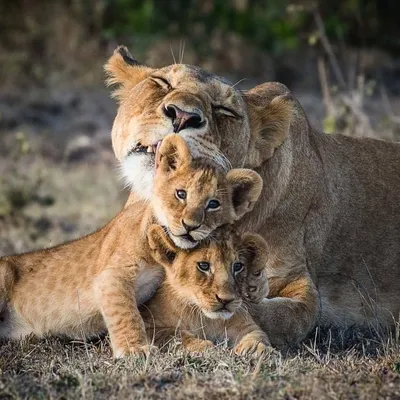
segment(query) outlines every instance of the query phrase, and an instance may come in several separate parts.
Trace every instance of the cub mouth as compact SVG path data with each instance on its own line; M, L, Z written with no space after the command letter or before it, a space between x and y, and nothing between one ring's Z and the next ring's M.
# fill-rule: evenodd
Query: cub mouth
M202 311L204 315L208 318L213 319L219 319L226 320L231 318L234 314L234 312L224 309L220 310L216 310L212 311L206 310L203 309Z
M177 236L172 233L170 229L166 228L166 231L169 236L176 246L180 247L178 248L188 249L196 247L199 242L192 238L189 234L181 235Z

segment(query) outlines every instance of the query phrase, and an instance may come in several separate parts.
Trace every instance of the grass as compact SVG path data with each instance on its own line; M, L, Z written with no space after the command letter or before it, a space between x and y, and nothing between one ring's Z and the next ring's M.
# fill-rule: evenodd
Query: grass
M19 342L3 342L0 347L0 399L73 399L77 398L98 399L134 399L138 398L155 399L248 399L257 398L280 399L400 399L400 356L398 343L392 340L386 342L356 335L352 331L352 340L357 339L357 345L349 345L343 341L343 335L339 334L332 340L331 331L322 333L317 331L297 349L291 349L287 354L273 353L264 359L255 360L249 357L239 357L223 346L208 351L202 355L192 355L183 351L174 343L165 351L155 351L148 360L140 359L112 360L108 339L104 338L85 343L54 338L36 339L32 337Z

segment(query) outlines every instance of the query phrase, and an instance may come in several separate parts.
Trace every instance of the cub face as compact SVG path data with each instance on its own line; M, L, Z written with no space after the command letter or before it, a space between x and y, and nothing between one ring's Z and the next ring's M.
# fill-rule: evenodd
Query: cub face
M217 228L226 223L231 223L239 219L246 213L252 210L261 193L263 183L261 178L255 171L248 169L233 169L227 172L205 160L193 158L185 141L179 135L173 134L167 136L158 147L156 153L156 170L151 201L154 212L160 224L165 226L170 237L177 246L186 249L195 247L199 242L207 237Z
M212 240L203 241L196 249L186 250L180 249L174 244L161 226L153 225L148 229L148 240L154 259L165 268L167 281L173 288L175 293L186 303L190 306L194 306L201 310L206 317L213 319L228 319L242 306L241 290L237 287L237 279L242 276L245 281L248 269L254 271L261 266L257 263L266 258L266 247L260 245L265 241L257 234L245 234L241 236L235 235L229 227L224 226L214 232ZM251 264L256 260L256 268ZM258 248L253 243L259 243Z

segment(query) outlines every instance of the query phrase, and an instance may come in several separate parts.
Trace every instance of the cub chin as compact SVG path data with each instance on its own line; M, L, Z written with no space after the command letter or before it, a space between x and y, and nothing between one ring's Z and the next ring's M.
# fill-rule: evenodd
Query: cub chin
M137 202L124 209L102 229L82 238L56 247L24 254L0 258L0 337L17 339L29 334L42 335L47 334L77 336L91 336L108 330L115 357L147 353L148 346L145 328L137 307L152 296L163 279L164 271L154 258L147 239L147 228L161 219L176 244L191 248L218 226L235 220L251 209L257 200L261 190L262 180L254 171L240 169L225 173L192 158L183 139L176 135L171 135L164 140L157 153L156 184L154 188L154 199L151 203Z
M155 295L142 309L142 314L148 335L157 345L164 344L176 335L181 338L183 346L190 351L201 351L219 341L227 340L237 354L255 353L259 355L265 352L269 344L268 336L257 326L244 306L237 280L242 276L245 282L248 271L257 271L265 266L266 252L266 243L258 234L246 233L240 236L235 234L229 226L222 226L214 232L212 238L202 241L196 249L186 250L180 249L174 244L161 226L153 225L148 229L148 238L153 257L165 268L166 279Z

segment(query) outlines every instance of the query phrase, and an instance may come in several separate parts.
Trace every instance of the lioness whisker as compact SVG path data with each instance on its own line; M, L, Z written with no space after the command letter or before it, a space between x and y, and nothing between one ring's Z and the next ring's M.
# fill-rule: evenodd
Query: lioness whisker
M248 78L243 78L241 79L234 84L229 87L232 88L233 88L237 85L246 80L248 80Z
M172 56L174 64L176 64L176 61L172 46L170 43L170 49Z

